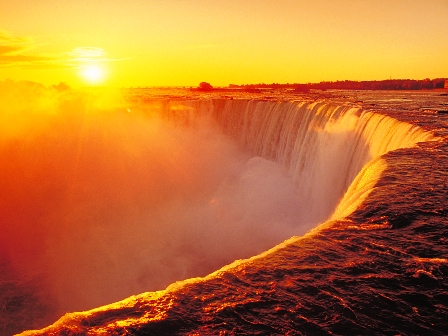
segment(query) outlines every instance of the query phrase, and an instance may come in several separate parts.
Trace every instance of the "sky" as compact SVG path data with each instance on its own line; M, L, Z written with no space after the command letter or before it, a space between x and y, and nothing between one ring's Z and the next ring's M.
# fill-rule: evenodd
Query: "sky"
M117 87L168 86L197 86L202 80L218 86L254 83L304 83L343 80L420 79L448 77L448 0L238 0L65 0L30 0L12 1L0 0L0 79L29 80L51 85L64 82L74 87L97 85Z

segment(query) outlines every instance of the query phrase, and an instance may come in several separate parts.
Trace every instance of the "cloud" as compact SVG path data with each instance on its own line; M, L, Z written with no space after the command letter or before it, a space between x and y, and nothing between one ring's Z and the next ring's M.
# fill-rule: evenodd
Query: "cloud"
M8 32L3 30L0 30L0 43L5 43L3 42L12 43L26 43L30 41L29 38L25 37L17 37L12 35Z
M0 45L0 55L4 55L7 54L21 51L23 48L19 46L15 45Z
M78 47L67 53L69 60L73 66L79 66L86 63L99 62L108 62L125 60L130 58L115 58L107 57L107 52L105 52L103 48L96 47L92 47L88 46L89 47Z
M104 49L96 47L77 47L67 54L73 59L71 60L73 60L81 62L85 62L98 60L99 58L103 59L106 54L104 50Z
M35 54L30 52L36 46L29 37L15 36L5 31L0 30L0 67L27 67L31 65L38 67L41 65L58 61L55 57L47 56L39 54Z
M103 48L88 46L78 47L68 52L62 51L56 54L47 54L39 53L34 50L38 45L31 38L23 36L15 36L5 30L0 30L0 68L46 69L75 68L81 67L87 63L93 63L119 61L124 59L113 58L107 57L107 54Z
M68 54L75 57L87 58L91 58L100 57L105 55L104 49L95 47L79 47L74 49L72 49L74 50Z
M18 54L16 55L0 55L0 62L33 62L38 61L53 60L52 58L48 57L41 56L25 55Z
M27 50L30 46L30 42L28 38L22 37L16 37L12 35L5 31L0 30L0 62L14 62L18 60L21 61L19 56L17 59L18 54L21 54Z

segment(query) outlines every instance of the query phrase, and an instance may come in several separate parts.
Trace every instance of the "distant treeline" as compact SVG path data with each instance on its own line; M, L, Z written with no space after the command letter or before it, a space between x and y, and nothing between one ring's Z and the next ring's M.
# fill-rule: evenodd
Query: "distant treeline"
M298 84L300 83L290 84L281 84L277 83L267 84L252 84L238 85L230 84L228 88L238 88L246 90L265 89L293 89L299 91L307 91L311 89L326 90L332 89L349 90L416 90L427 89L448 88L448 78L428 79L430 78L422 80L396 79L373 81L350 81L350 80L331 82L333 81L326 81L318 83Z

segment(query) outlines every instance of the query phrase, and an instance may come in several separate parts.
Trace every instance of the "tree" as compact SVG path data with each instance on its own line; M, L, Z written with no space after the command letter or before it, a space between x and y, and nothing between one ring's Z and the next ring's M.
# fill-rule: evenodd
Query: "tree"
M211 84L206 82L201 82L199 85L199 90L204 91L209 91L213 90L213 88Z

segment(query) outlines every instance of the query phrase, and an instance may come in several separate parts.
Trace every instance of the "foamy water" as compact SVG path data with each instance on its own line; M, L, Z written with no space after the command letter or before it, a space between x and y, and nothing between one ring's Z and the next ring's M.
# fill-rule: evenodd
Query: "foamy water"
M46 304L56 312L87 309L148 290L162 289L173 281L207 274L236 259L256 255L294 235L301 235L332 215L334 220L350 215L355 218L366 206L355 202L361 196L375 197L369 194L391 163L388 157L365 166L364 178L356 178L358 172L372 159L397 148L413 146L416 142L430 140L432 136L411 124L363 110L356 106L322 103L232 100L209 97L205 100L170 99L141 102L130 104L126 101L113 102L81 95L76 98L65 97L44 117L28 116L33 123L22 122L16 133L4 139L3 153L8 155L8 164L3 166L8 177L1 187L14 191L12 195L5 193L8 207L3 208L8 220L8 242L2 250L13 270L25 278L40 278L42 282L35 288L49 294ZM263 302L263 294L255 295L245 284L260 283L260 293L267 293L270 282L261 275L280 266L276 260L282 260L288 279L282 274L272 275L275 286L290 288L300 297L313 282L316 303L323 288L314 276L306 277L295 268L312 264L323 268L326 260L337 268L345 249L337 246L333 233L323 233L330 243L326 244L315 238L310 242L289 244L283 251L298 248L297 252L278 252L262 258L253 266L242 266L242 271L229 271L232 276L214 277L204 285L196 284L192 290L180 289L195 303L191 296L214 297L207 316L191 314L191 319L203 324L203 317L219 324L221 307L226 300L208 285L215 282L229 293L237 293L243 309L239 314L243 317L254 314L249 302ZM369 224L389 229L395 222L385 219L398 212L398 208L382 215L382 208L377 210ZM282 303L289 294L279 291L274 295L280 311L294 309ZM365 228L352 222L341 239L351 241L349 232ZM174 310L195 312L191 306L183 301L174 304ZM322 297L322 310L335 294L335 286ZM309 331L326 330L324 326L310 322ZM278 324L290 329L295 325L278 318ZM271 303L266 303L266 309L258 313L270 317ZM270 325L264 318L246 326ZM243 322L237 319L233 327L245 331ZM281 328L272 326L262 331L280 333ZM350 185L343 204L332 214ZM356 241L346 244L359 252ZM229 313L237 311L239 306L230 304ZM368 221L369 212L358 222ZM168 309L160 301L158 310ZM214 334L210 330L198 329L202 332ZM302 253L304 243L309 253ZM339 276L334 270L327 275ZM337 303L347 298L338 296Z

